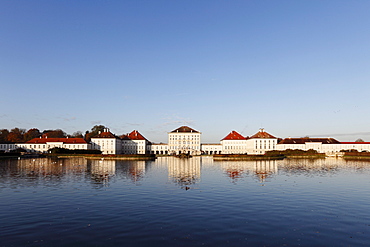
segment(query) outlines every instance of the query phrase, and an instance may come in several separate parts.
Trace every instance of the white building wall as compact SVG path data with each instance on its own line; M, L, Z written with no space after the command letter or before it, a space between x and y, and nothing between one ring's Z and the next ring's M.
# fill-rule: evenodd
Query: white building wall
M276 150L281 151L283 151L289 149L295 150L293 149L307 150L305 144L277 144L276 146Z
M306 151L312 149L320 153L324 153L329 154L339 153L342 150L356 150L360 152L365 151L370 151L370 144L366 143L362 144L361 143L341 144L328 144L316 143L308 142L304 144L277 144L277 150L281 151L289 149L293 149L291 150L297 149Z
M12 143L3 143L1 144L0 145L0 150L5 151L3 152L8 152L17 148L17 145Z
M31 143L20 143L16 144L14 149L17 148L22 148L26 150L28 152L38 152L45 153L50 149L55 148L55 147L68 149L73 150L79 149L81 150L85 150L90 149L90 144L85 143L84 145L83 143L77 144L70 144L62 142L48 142L46 143L35 143L37 144Z
M150 152L150 147L149 143L145 140L122 140L122 154L145 154Z
M247 149L246 147L246 153L251 154L265 154L266 150L267 151L277 150L277 139L271 138L255 138L251 139L248 139L246 142Z
M168 134L168 140L169 152L170 154L189 153L193 155L200 155L201 153L201 133L191 132L171 132L169 133Z
M247 153L247 141L245 140L223 140L221 141L222 149L222 153L225 154L243 154Z
M215 154L221 154L222 152L222 144L201 144L201 150L203 154L209 154L207 155L212 154L210 155Z
M92 138L91 141L92 149L94 149L102 151L102 154L121 154L122 152L122 144L120 139L114 138Z
M166 144L152 144L151 147L151 153L154 154L169 154L169 146Z

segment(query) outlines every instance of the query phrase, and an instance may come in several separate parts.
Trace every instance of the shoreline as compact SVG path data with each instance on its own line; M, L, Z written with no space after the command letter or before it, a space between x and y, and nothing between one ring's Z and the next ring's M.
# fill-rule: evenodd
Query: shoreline
M143 154L125 155L106 155L86 154L64 154L66 155L61 154L57 154L51 155L49 154L45 156L48 157L67 158L82 158L94 160L155 160L157 156L150 154Z

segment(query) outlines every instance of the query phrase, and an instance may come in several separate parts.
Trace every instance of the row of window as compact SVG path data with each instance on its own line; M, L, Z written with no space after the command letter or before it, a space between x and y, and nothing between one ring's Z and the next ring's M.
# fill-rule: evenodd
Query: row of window
M199 141L193 142L195 141L170 141L170 144L199 144Z
M244 146L225 146L225 149L246 149L246 147Z
M139 149L144 149L144 147L142 146L123 146L123 149L136 149L134 150Z
M273 145L271 149L271 146L269 146L263 145L265 146L260 145L259 148L260 149L270 149L268 150L274 149L274 147ZM255 149L258 149L258 147L256 144Z
M200 138L200 136L194 135L185 135L181 136L175 135L170 135L169 138L169 140L187 140L185 139L190 140L199 140Z
M194 149L194 147L186 146L170 146L171 151L172 150L187 149Z

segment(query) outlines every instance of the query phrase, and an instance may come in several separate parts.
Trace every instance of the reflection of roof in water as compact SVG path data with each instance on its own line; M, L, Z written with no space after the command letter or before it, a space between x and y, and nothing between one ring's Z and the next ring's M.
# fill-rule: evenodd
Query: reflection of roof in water
M228 176L229 177L233 179L241 178L244 176L242 176L244 171L243 170L235 169L228 169L227 168L226 173Z
M181 186L184 186L194 184L198 181L198 177L195 175L180 174L179 176L172 176L173 182Z

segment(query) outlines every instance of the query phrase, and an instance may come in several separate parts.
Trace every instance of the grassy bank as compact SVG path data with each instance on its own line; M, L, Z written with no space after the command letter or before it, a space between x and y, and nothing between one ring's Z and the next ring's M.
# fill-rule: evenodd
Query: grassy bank
M294 149L296 150L288 149L287 150L281 151L267 151L265 155L269 156L273 156L280 155L285 157L283 158L295 158L293 159L302 158L317 159L324 158L326 157L325 153L318 153L317 151L310 149L312 150L303 151L305 150L300 150Z
M352 159L359 160L357 159L366 160L370 160L370 152L344 152L343 158L346 159Z
M275 156L257 155L236 154L235 154L217 154L213 155L213 157L214 160L249 160L280 160L285 158L284 156L280 155Z
M213 156L214 160L281 160L287 158L292 158L296 159L298 158L313 159L317 159L324 158L327 156L323 153L318 153L317 151L313 150L304 151L302 150L293 150L287 149L289 150L279 151L268 151L263 155L259 155L237 154L217 154Z

